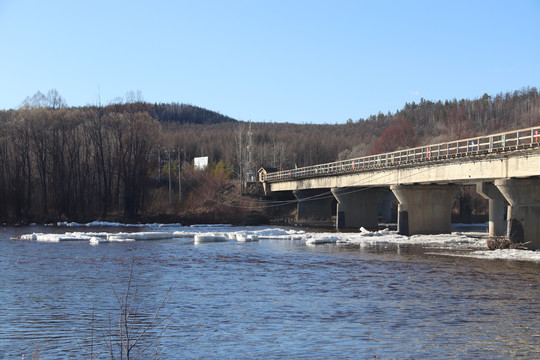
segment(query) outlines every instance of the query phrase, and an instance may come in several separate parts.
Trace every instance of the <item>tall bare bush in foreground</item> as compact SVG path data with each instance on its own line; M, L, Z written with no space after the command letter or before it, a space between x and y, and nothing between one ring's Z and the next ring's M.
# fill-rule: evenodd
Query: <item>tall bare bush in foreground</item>
M139 307L137 299L137 287L132 284L134 273L134 260L132 260L128 282L124 293L120 294L113 290L119 306L118 321L116 325L116 331L110 318L109 319L109 332L106 342L107 347L111 360L118 359L157 359L158 355L158 350L161 338L167 327L166 321L168 317L162 317L160 314L171 288L169 288L165 296L153 314L146 314L139 311ZM153 354L147 355L151 350Z

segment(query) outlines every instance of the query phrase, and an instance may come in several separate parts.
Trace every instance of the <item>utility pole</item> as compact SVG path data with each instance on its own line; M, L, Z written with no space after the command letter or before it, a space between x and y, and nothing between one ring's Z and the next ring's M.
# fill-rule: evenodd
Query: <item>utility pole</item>
M244 191L248 190L247 189L247 185L249 178L253 172L253 163L252 152L253 148L252 137L252 125L250 120L249 124L248 139L248 144L246 148L247 152L247 160L245 166L246 171L245 172L243 181L244 187Z
M170 149L168 149L168 168L169 186L169 203L172 204L172 197L171 172L171 164Z
M161 169L161 155L160 157L161 150L161 146L158 146L157 150L158 168L158 180L160 184L161 182Z
M181 182L182 184L181 177L181 170L182 166L181 155L181 151L183 151L183 149L178 149L178 170L179 188L179 202L183 201L182 200L182 189Z
M253 148L252 137L252 125L250 121L249 125L248 140L248 171L252 171L253 169L253 161L252 152Z

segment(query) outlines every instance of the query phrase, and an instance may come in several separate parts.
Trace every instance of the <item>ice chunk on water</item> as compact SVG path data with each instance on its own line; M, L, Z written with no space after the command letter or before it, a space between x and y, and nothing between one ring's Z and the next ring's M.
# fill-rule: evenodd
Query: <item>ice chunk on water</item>
M205 243L214 242L224 242L228 240L225 236L216 234L214 233L199 233L194 236L194 240L195 244Z
M264 229L258 230L254 232L260 239L267 239L288 240L301 240L305 237L306 232L302 230L287 230L279 228L272 228L270 229Z
M235 237L238 242L245 242L247 241L247 237L246 234L242 233L237 233Z
M518 260L538 262L540 263L540 251L536 251L516 249L498 249L494 250L488 250L476 251L472 252L467 256L478 258L496 259L509 260Z
M83 233L73 233L57 234L35 233L27 234L21 235L20 240L32 240L40 242L51 242L72 241L88 241L91 237Z
M133 238L128 237L127 234L122 235L116 234L109 234L107 237L107 241L110 242L122 242L135 241L135 239Z
M486 233L456 232L449 234L404 236L388 229L373 231L362 228L357 233L317 232L307 232L301 230L261 227L232 228L228 225L201 225L183 229L188 230L166 229L158 224L152 224L164 231L126 232L115 233L111 232L68 232L61 234L35 232L30 234L21 235L19 239L43 242L86 241L93 245L110 242L126 242L138 240L177 239L194 239L196 244L208 242L220 242L230 240L235 240L241 242L256 241L260 239L285 240L304 240L307 245L326 244L353 244L363 246L386 244L406 244L419 245L429 248L452 249L466 249L471 251L466 254L444 253L447 255L475 257L489 259L498 259L519 260L540 262L540 251L510 250L482 251L486 248L485 239ZM106 226L101 222L93 222L83 226ZM68 223L73 226L77 223ZM177 228L180 224L174 224Z
M119 233L111 235L117 238L122 238L138 240L154 240L171 239L175 236L173 232L136 232L132 233Z
M334 235L324 234L326 233L322 233L318 234L311 234L309 238L305 241L307 245L326 244L331 243L336 243L339 239L339 237Z
M259 237L255 234L248 234L241 232L239 232L234 235L236 235L235 237L238 242L248 242L259 241Z
M20 236L20 239L23 240L37 240L37 238L38 234L34 233L30 234L24 234Z
M184 231L176 231L174 232L173 233L173 238L192 238L197 234L196 232Z

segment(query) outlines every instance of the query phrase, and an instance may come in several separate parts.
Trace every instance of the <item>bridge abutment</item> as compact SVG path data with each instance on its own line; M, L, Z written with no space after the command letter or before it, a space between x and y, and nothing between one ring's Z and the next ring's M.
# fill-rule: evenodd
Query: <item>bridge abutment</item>
M496 180L495 184L510 205L508 209L508 214L507 235L512 241L520 243L527 243L526 247L533 250L540 249L540 179L534 178L528 179L506 179Z
M362 227L369 228L377 228L378 224L378 200L386 191L382 188L361 188L348 187L344 188L333 188L332 192L337 201L336 228L358 228Z
M321 220L326 221L331 220L333 213L333 207L334 197L330 194L328 189L312 189L308 190L296 190L292 192L298 201L297 206L297 210L296 221L300 222L310 220Z
M398 209L398 233L403 235L451 233L451 211L459 187L455 185L393 185L390 187L399 202Z
M506 235L507 227L507 223L505 215L506 199L496 186L492 183L483 182L476 184L476 190L479 195L488 200L489 222L489 236L502 236Z

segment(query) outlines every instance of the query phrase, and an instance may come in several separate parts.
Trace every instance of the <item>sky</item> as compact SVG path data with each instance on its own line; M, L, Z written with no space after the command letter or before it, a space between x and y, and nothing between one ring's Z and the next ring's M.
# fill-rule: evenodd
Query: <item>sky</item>
M350 0L258 0L126 1L102 0L82 1L0 0L0 109L17 109L27 96L56 89L70 106L105 105L127 98L126 94L135 92L151 103L182 103L203 107L243 121L337 124L364 119L379 113L396 112L411 102L480 98L485 93L492 96L521 89L528 86L540 88L540 0L425 0L380 0L376 1Z

